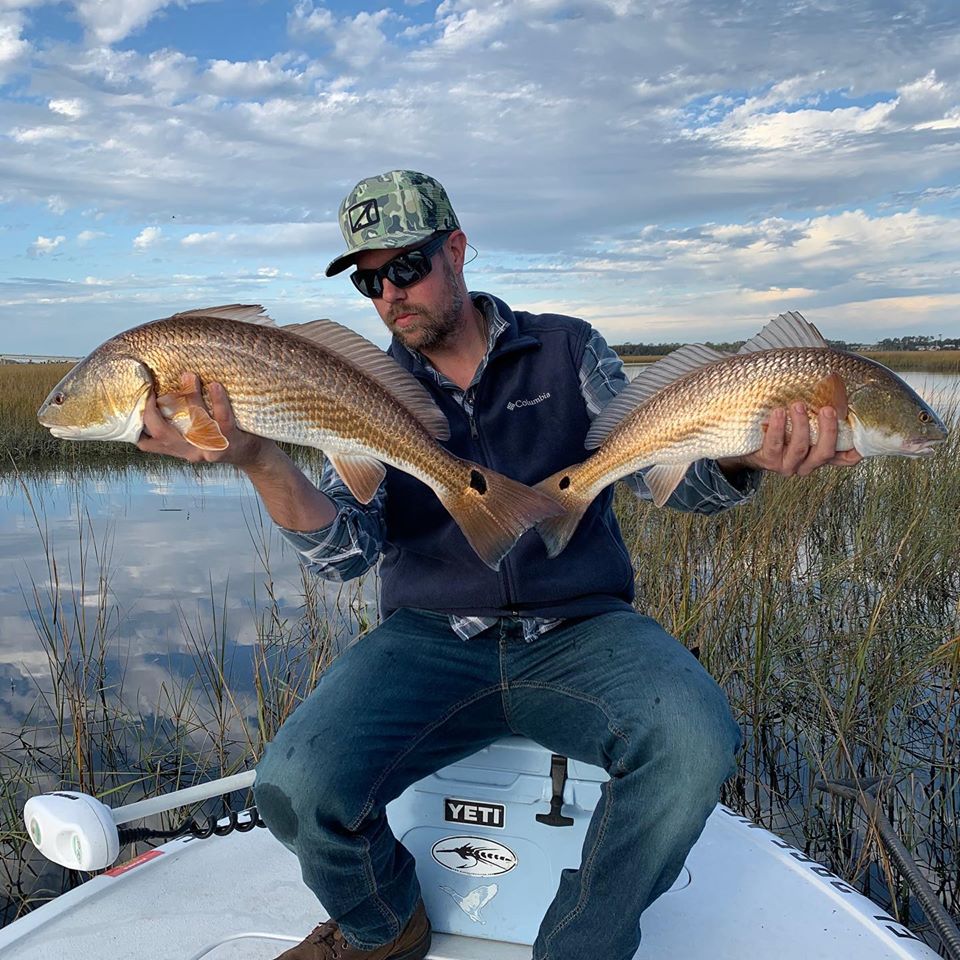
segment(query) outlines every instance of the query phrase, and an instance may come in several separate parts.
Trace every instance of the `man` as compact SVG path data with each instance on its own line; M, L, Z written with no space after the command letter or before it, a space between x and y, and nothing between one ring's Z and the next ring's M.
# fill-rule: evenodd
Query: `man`
M257 770L256 803L270 830L299 856L303 877L331 916L282 960L417 960L427 955L431 938L410 855L391 834L383 808L412 782L510 733L526 735L557 753L602 766L611 774L587 832L580 870L564 872L533 949L534 960L630 960L639 946L639 916L674 880L733 769L739 734L722 691L681 644L632 608L633 570L612 511L612 487L595 500L561 557L550 561L536 532L527 532L495 573L480 563L428 487L392 468L369 506L356 502L328 464L317 490L272 442L238 432L222 388L211 385L213 413L231 444L222 456L190 448L151 406L141 449L234 463L248 475L267 507L310 568L328 579L354 578L380 559L382 623L339 657L270 744ZM618 359L592 327L572 317L520 313L489 294L467 292L462 272L467 241L445 191L433 178L410 171L394 171L361 181L340 206L340 224L348 249L326 269L329 276L355 265L352 279L392 333L391 355L426 386L451 423L449 450L531 484L587 456L583 444L591 419L627 383ZM857 453L836 453L836 413L824 409L813 448L804 416L795 416L791 438L785 439L785 410L772 415L762 450L738 461L695 463L668 503L675 508L711 513L749 499L761 470L804 475L825 463L853 464Z

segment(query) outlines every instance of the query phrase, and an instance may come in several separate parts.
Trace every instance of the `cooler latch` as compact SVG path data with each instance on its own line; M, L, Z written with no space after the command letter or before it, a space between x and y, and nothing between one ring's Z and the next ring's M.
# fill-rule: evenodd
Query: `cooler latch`
M536 815L536 821L551 826L570 826L574 824L573 818L562 815L562 810L564 789L567 778L567 768L568 762L566 757L559 755L553 754L551 758L551 774L552 794L549 813Z

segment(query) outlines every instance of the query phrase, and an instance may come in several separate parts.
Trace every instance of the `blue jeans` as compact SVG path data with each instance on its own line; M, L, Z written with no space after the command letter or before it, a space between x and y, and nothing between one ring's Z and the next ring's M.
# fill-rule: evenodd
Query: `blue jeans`
M645 908L672 885L718 798L719 786L733 771L740 735L722 691L694 657L652 619L625 610L567 622L530 643L523 642L518 621L507 619L467 642L452 633L446 615L404 608L334 660L310 696L284 724L257 767L255 801L270 830L298 855L304 879L353 946L368 950L395 939L413 913L419 894L413 858L391 833L383 807L416 780L511 733L529 737L556 753L605 768L610 775L588 829L579 870L563 870L557 894L542 922L533 951L534 960L631 960L640 943L639 918Z

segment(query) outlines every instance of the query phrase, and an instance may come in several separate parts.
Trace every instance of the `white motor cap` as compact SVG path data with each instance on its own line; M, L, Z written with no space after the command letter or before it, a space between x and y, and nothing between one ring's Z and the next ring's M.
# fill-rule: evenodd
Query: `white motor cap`
M59 791L30 798L24 806L24 821L31 840L38 850L48 859L67 868L86 871L105 869L116 861L120 848L118 831L111 809L93 797L75 791Z

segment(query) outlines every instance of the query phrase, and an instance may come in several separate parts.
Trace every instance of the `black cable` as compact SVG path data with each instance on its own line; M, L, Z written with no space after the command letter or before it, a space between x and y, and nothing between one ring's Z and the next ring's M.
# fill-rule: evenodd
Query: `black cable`
M203 827L193 818L170 831L150 828L119 828L118 833L121 845L138 842L147 842L159 839L172 839L188 835L201 839L206 839L212 836L224 837L233 832L247 833L257 827L266 827L256 808L256 805L240 812L232 811L222 817L208 817ZM238 818L244 814L248 814L248 819L242 821ZM226 823L219 822L226 819Z
M816 781L817 788L858 802L876 827L879 835L891 859L896 863L922 907L928 919L936 931L950 960L960 960L960 931L950 915L922 875L916 863L888 820L882 815L875 798L870 791L878 781L874 779L860 782L854 780Z

